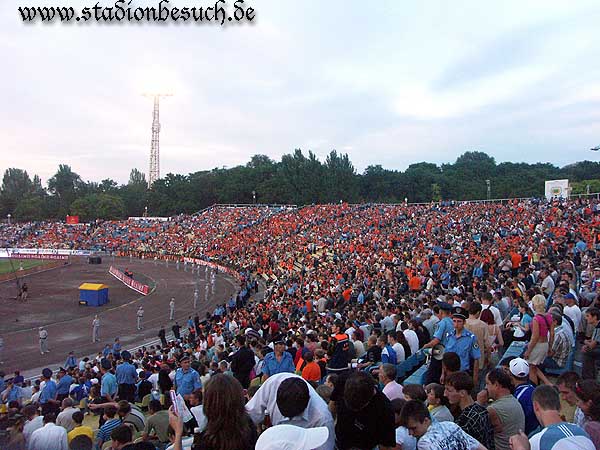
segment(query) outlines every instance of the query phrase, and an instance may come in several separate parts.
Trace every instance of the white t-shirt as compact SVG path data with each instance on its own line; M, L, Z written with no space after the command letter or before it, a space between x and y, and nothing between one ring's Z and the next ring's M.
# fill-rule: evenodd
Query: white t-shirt
M403 332L406 339L409 345L411 350L411 354L414 355L418 352L419 348L419 342L418 337L415 331L408 329Z
M396 353L397 363L399 363L405 360L406 359L404 347L398 342L396 342L392 347Z
M574 305L572 306L566 306L563 308L563 312L572 319L575 327L574 331L578 331L579 329L582 317L582 313L578 305Z
M407 428L401 426L396 429L396 443L401 446L402 450L416 450L416 438L410 435Z
M595 446L585 431L578 426L567 422L564 422L556 424L550 425L530 438L531 450L571 450L575 449L582 450L595 450Z
M385 385L382 391L383 393L390 401L396 399L404 399L403 390L403 386L394 381L392 381Z

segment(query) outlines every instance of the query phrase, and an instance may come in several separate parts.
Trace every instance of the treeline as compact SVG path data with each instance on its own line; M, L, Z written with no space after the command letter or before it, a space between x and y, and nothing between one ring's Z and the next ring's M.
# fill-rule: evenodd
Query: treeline
M148 189L145 174L133 168L128 184L120 185L109 178L99 182L85 181L67 165L60 165L55 175L49 179L45 189L37 174L32 178L22 169L10 168L5 171L0 192L0 212L4 219L9 213L16 220L64 219L67 214L79 215L81 220L112 219L143 215L147 209L149 215L165 216L181 213L192 213L216 203L275 203L303 205L313 203L352 202L425 202L444 200L465 200L484 199L488 196L487 183L489 179L491 198L540 197L544 195L544 181L554 179L570 179L576 193L583 193L589 188L593 192L600 191L600 163L589 161L579 162L560 168L549 163L496 163L493 157L481 152L466 152L452 164L439 165L423 162L411 165L404 171L387 170L379 165L370 166L361 174L357 173L347 154L339 154L334 150L321 162L310 150L306 156L300 149L291 154L285 154L278 163L263 155L254 155L246 165L191 173L187 175L168 174Z

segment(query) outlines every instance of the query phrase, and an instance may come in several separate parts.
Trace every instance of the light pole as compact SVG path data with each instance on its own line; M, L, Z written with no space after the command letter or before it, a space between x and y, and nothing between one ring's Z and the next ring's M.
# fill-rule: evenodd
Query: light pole
M487 193L487 200L489 201L491 198L491 180L487 179L486 178Z
M253 189L252 193L253 199L253 203L256 204L256 193Z
M12 217L10 213L8 215L7 213L8 225L11 225L11 217Z

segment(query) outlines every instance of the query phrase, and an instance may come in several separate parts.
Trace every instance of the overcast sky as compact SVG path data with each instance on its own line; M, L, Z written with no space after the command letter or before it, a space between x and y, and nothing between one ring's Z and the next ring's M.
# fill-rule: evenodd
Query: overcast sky
M315 0L246 0L257 9L255 24L221 28L214 25L99 25L23 25L16 6L54 4L79 8L95 4L96 0L0 0L0 170L15 166L40 175L45 183L61 163L67 163L86 180L109 178L125 183L133 166L147 173L150 146L152 102L140 94L155 87L175 94L161 103L161 175L245 164L253 154L266 154L276 160L297 148L310 149L322 158L333 149L349 154L359 173L372 163L403 170L413 162L451 163L466 150L482 150L501 161L550 162L560 166L579 160L598 158L589 148L600 144L600 1L483 1ZM196 5L210 5L206 0L196 0ZM181 6L184 1L171 0L172 5ZM134 0L134 6L151 0ZM112 0L99 0L105 6Z

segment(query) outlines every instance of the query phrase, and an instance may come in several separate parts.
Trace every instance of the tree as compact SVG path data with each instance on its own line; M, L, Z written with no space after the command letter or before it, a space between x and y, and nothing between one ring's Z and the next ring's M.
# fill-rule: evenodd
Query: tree
M131 170L128 185L143 185L147 188L147 183L146 178L144 173L140 171L136 168L135 168Z
M347 154L337 154L336 150L332 150L326 158L324 168L327 173L326 184L327 199L331 202L336 202L340 200L347 202L354 202L358 201L359 185L354 167Z
M144 174L135 168L131 170L128 184L120 187L117 194L122 198L125 206L126 215L138 217L144 214L148 198L148 188L146 179Z
M14 213L16 207L23 199L32 193L34 189L34 185L26 171L16 168L10 168L5 171L3 178L2 185L0 189L0 205L2 216L3 217L10 213Z
M122 199L118 196L101 193L99 194L89 194L74 201L70 208L72 213L79 216L81 221L89 221L97 219L113 220L123 218L125 214L125 205Z
M57 197L59 206L58 217L69 214L69 207L76 197L79 189L81 190L83 183L79 175L72 171L71 167L64 164L60 164L57 173L49 179L48 184L49 189L52 194Z

